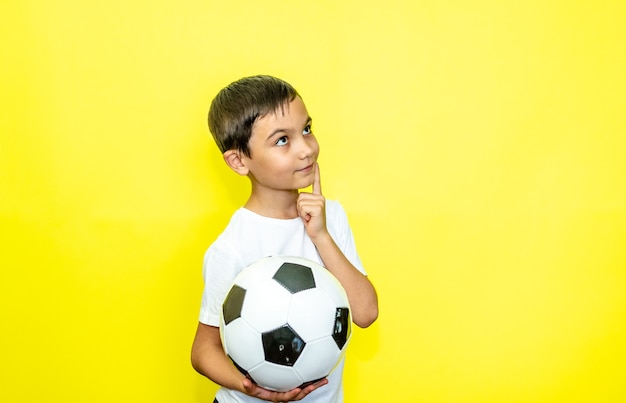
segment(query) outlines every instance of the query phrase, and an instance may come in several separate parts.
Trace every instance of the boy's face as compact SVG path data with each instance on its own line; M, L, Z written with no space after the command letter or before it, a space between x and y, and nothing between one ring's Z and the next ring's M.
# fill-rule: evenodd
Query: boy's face
M249 144L251 154L250 158L244 156L242 160L248 170L248 175L252 181L254 186L278 190L292 190L304 188L312 184L314 177L314 164L317 160L319 152L319 146L311 130L311 119L301 98L297 96L294 100L280 108L276 112L265 115L254 123Z

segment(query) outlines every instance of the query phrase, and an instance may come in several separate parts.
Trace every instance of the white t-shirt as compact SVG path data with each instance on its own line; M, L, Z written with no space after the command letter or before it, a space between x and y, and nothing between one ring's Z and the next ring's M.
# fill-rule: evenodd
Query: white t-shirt
M206 325L218 327L222 303L225 298L234 279L241 270L262 257L277 255L299 256L322 264L321 259L314 245L306 232L301 218L287 219L278 219L261 216L245 208L240 208L235 212L226 228L208 249L204 257L203 272L205 284L199 320ZM365 272L356 250L354 239L344 210L338 202L326 200L326 222L328 230L337 245L351 263L365 275ZM342 374L344 364L343 360L328 377L329 383L308 395L302 402L337 403L343 402ZM262 402L260 400L226 388L220 388L216 396L220 403Z

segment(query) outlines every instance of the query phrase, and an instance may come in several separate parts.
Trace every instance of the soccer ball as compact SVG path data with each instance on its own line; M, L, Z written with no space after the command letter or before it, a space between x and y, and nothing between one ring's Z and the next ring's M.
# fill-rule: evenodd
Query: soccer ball
M283 256L271 256L254 262L237 275L232 286L223 303L220 318L220 334L224 350L239 370L257 384L269 390L283 391L305 386L329 375L344 356L351 334L351 316L347 295L337 279L326 269L319 264L303 258Z

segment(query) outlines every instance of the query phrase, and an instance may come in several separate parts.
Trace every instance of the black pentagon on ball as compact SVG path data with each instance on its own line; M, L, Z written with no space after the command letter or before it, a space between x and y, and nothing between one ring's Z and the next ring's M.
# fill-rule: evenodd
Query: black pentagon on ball
M306 344L296 332L288 325L284 325L281 327L262 334L263 347L266 361L285 366L293 366L302 352Z
M282 264L278 270L274 274L273 279L286 288L289 292L293 294L309 289L315 288L316 285L312 270L311 268L298 264L286 262Z
M222 306L223 312L224 321L227 326L230 323L241 316L242 309L245 297L246 290L241 287L237 285L233 285L233 286L226 297Z
M334 326L332 336L340 350L344 347L351 333L351 322L348 308L337 308L336 311Z

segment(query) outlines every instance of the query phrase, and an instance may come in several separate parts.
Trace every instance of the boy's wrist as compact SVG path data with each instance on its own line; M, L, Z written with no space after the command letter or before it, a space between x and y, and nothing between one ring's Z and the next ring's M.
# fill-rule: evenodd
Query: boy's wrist
M322 247L331 243L331 242L335 243L327 230L325 230L313 237L310 237L312 241L317 248Z
M325 267L328 263L327 259L331 256L333 256L336 251L338 251L338 248L334 240L327 231L325 235L321 235L315 239L312 239L313 243L314 244L324 263Z

